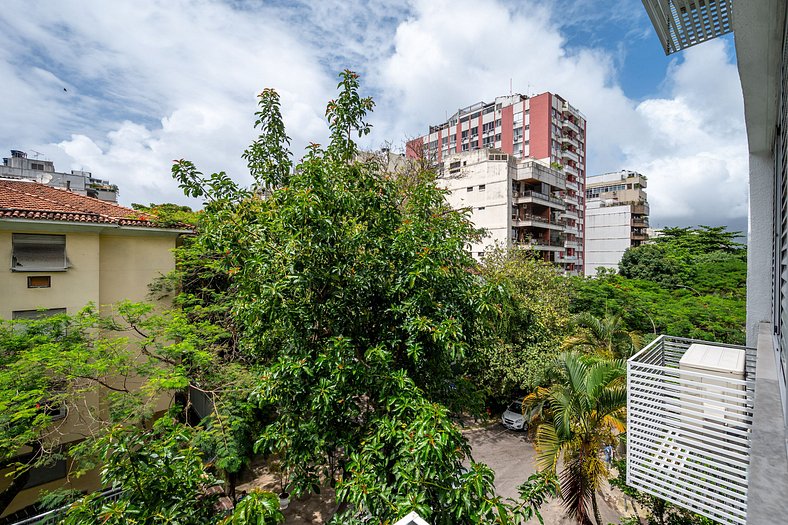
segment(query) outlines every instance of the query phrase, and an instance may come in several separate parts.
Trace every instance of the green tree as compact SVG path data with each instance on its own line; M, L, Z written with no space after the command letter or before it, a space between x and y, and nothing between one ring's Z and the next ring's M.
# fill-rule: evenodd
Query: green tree
M498 293L470 270L476 265L464 247L479 235L464 213L451 210L431 173L408 178L408 193L373 160L360 159L353 138L370 132L365 119L373 101L358 94L359 77L348 70L341 75L338 97L326 109L332 138L325 149L313 144L302 161L293 168L275 91L263 91L256 123L262 134L244 154L255 182L251 189L241 188L222 172L205 177L188 161L177 161L172 171L187 195L204 198L207 204L196 242L213 255L212 267L228 277L226 298L238 336L238 356L257 369L258 385L252 398L263 412L276 414L259 435L255 446L261 454L276 453L292 476L291 491L298 495L335 482L344 508L337 520L351 520L354 513L365 512L384 522L418 509L433 523L468 523L507 517L508 507L493 495L492 475L488 468L471 462L469 474L459 467L470 458L466 443L450 422L450 412L478 404L478 397L463 373L480 341L489 335Z
M122 487L122 493L113 501L107 502L101 493L91 494L72 504L66 514L63 525L81 525L87 523L148 525L178 523L198 525L273 525L284 522L276 495L266 492L254 492L226 518L215 507L220 493L207 490L221 482L211 471L196 443L200 432L195 428L179 423L169 415L154 421L151 429L127 425L115 427L98 439L79 446L83 454L95 454L101 465L101 481L106 486Z
M123 302L115 306L111 316L101 317L91 305L73 317L63 314L39 319L0 322L0 466L10 474L11 482L0 495L0 506L6 508L24 486L30 469L72 455L78 460L71 476L77 476L96 463L74 454L72 433L83 435L87 444L102 437L113 427L132 427L150 422L162 397L171 397L173 392L185 392L188 386L221 379L227 387L233 386L240 374L230 367L220 367L215 351L216 342L224 339L224 330L205 322L190 322L181 311L157 312L152 304ZM233 442L232 414L220 403L213 417L204 422L204 448L216 456L220 466L230 468L237 459L237 450L227 446ZM211 425L226 432L221 439L210 437ZM106 412L98 410L100 405L107 408Z
M596 361L592 363L575 353L562 354L556 370L556 382L549 387L540 388L525 398L524 404L530 408L533 419L539 423L536 432L537 463L540 468L554 473L561 462L563 466L560 475L561 495L567 514L583 525L590 524L592 514L597 525L602 525L596 498L597 489L608 474L607 468L600 456L600 452L606 444L616 444L619 434L625 430L626 394L626 369L621 361Z
M499 247L487 252L480 268L482 276L489 285L500 289L502 302L495 332L496 336L490 343L479 348L479 359L472 374L475 382L498 401L508 400L515 390L530 390L539 384L543 369L555 360L559 353L560 343L566 333L569 322L570 281L559 272L557 267L536 257L532 251L520 248L504 249Z
M575 328L575 332L564 340L563 345L564 350L578 350L595 354L608 359L627 359L640 345L640 338L638 334L627 330L620 316L609 314L599 318L587 312L583 312L575 315L572 319L572 324Z

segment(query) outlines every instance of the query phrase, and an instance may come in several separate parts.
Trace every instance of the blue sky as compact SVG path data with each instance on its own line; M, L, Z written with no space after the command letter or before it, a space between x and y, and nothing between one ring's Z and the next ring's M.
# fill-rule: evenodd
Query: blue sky
M337 71L347 67L362 73L364 91L375 98L374 131L362 145L373 149L389 142L395 147L461 107L508 92L510 78L515 92L556 91L582 110L589 119L589 174L627 168L647 174L654 225L729 224L741 230L746 214L746 144L741 97L730 35L666 58L639 0L532 0L290 1L150 0L106 2L95 0L44 2L6 0L0 15L4 30L0 35L0 114L0 148L43 152L60 169L87 169L120 185L122 203L161 201L187 202L168 175L172 159L191 158L206 172L225 170L240 181L249 180L240 154L253 137L252 122L256 92L274 86L282 96L284 118L297 156L309 141L324 142L327 136L323 114L326 101L333 97Z

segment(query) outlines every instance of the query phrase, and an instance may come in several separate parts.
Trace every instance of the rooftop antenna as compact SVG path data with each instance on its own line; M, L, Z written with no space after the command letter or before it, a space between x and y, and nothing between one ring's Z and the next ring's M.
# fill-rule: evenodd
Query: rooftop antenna
M531 86L530 81L527 86L527 94L530 98L531 94Z
M38 160L40 156L44 155L44 154L35 150L31 149L29 151L33 153L36 160Z
M510 76L510 96L512 96L513 92L512 83L512 79Z

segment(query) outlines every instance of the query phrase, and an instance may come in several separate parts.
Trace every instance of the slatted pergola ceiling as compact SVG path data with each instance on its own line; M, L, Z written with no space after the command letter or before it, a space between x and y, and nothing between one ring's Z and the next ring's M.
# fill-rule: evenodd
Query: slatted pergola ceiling
M692 46L731 32L732 0L641 0L650 18L666 54L668 55Z

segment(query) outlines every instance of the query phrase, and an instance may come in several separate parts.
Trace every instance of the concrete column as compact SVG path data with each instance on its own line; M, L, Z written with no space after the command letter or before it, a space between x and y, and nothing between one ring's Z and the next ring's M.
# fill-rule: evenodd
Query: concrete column
M774 257L773 248L774 226L774 210L775 178L773 172L774 166L771 154L750 154L749 161L749 219L748 238L747 309L746 332L748 346L755 346L758 340L759 324L763 322L771 322L773 314L773 277L772 268Z

